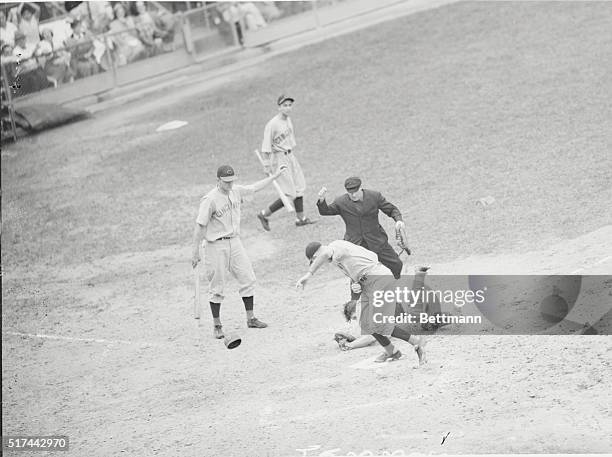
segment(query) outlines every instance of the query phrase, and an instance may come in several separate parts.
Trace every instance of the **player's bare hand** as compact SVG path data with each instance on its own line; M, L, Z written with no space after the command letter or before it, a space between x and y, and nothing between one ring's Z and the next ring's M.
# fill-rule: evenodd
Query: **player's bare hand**
M310 278L313 275L310 273L311 272L307 273L298 280L296 284L296 290L303 290L307 282Z
M201 258L199 252L195 253L194 253L192 257L192 267L195 268L201 260Z
M323 201L325 198L328 191L326 187L324 186L323 186L318 193L318 199L319 201Z
M274 177L278 177L279 176L283 173L287 171L288 167L285 165L281 165L274 174Z
M355 283L351 283L351 288L352 292L357 294L362 292L362 288L360 284L361 283L353 282Z

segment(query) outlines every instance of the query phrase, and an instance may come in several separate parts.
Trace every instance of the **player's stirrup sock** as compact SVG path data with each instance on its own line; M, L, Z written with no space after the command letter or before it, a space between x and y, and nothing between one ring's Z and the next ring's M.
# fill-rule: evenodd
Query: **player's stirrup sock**
M381 346L386 347L390 345L388 344L391 344L390 340L386 337L380 334L374 333L372 335Z
M219 303L209 302L213 318L214 324L217 325L221 325L220 316L220 309L221 303Z
M263 211L263 216L268 217L274 213L275 212L279 210L284 206L282 201L279 197L279 199L275 200L269 207Z
M412 344L414 344L414 339L413 337L411 341L411 334L405 330L401 328L396 326L391 334L391 336L401 339Z
M302 196L294 198L294 202L295 210L297 214L303 213L304 210L303 205L303 198Z
M247 316L247 319L252 319L254 316L253 308L254 306L254 298L253 296L250 296L246 297L242 297L242 299L244 303Z

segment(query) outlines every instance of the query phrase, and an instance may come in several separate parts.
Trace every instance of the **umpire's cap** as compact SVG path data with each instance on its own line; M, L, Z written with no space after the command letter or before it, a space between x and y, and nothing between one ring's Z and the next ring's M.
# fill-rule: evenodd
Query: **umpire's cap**
M237 176L236 176L233 168L229 165L223 165L218 168L217 173L217 178L218 178L225 182L229 182L233 181L237 179Z
M320 242L311 242L306 246L305 253L306 256L309 260L311 264L313 260L313 257L318 250L322 246Z
M348 192L354 192L358 190L361 186L362 183L360 178L358 177L350 177L346 179L344 184L345 188Z
M277 100L277 103L279 106L286 101L289 100L292 102L296 102L294 98L283 94L279 96Z

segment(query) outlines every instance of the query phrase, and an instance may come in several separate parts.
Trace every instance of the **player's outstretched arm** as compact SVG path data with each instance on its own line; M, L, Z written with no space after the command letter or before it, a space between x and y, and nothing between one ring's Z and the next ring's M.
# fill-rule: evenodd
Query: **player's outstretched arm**
M261 190L271 183L287 170L287 166L281 165L275 172L269 176L246 187L250 187L253 192L257 192Z
M354 349L366 347L376 342L376 339L371 335L362 335L356 339L352 342L348 342L344 345L349 349Z
M296 284L296 289L300 289L304 288L309 279L311 278L321 265L331 260L333 254L333 250L327 246L322 246L319 250L315 259L311 265L307 273L298 280Z

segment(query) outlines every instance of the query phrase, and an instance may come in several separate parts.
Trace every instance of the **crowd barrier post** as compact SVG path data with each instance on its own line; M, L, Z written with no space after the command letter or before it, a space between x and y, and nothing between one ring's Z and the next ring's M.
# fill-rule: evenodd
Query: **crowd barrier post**
M312 10L314 15L316 27L318 29L322 28L321 27L321 23L318 11L317 1L316 0L312 2Z
M7 75L4 64L1 64L1 76L2 82L4 89L6 100L5 100L10 120L13 138L15 142L17 141L16 126L14 118L15 116L12 96L11 89L8 82Z

